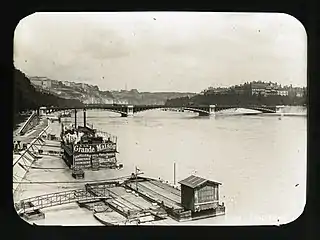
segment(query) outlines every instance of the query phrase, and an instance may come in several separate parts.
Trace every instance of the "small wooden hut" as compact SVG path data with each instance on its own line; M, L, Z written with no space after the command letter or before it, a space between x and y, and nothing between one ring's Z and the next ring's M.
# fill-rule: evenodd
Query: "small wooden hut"
M197 176L192 175L187 178L179 182L181 185L181 204L186 210L190 210L193 212L199 212L205 210L216 209L219 205L219 187L220 183L202 178Z

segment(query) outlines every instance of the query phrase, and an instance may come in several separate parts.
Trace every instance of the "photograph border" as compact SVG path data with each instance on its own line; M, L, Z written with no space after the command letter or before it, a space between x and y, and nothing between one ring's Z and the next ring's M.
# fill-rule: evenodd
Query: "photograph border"
M236 4L222 4L212 3L212 6L205 5L199 6L185 4L185 6L180 5L172 6L143 7L133 6L118 3L118 5L109 3L93 6L84 5L78 2L73 4L60 4L56 2L35 4L29 1L26 3L19 3L15 7L3 21L6 25L5 29L8 32L4 34L6 42L3 46L2 62L5 62L6 70L5 82L6 86L2 89L6 92L3 96L7 95L9 91L6 89L12 89L13 75L12 76L13 64L12 59L13 33L16 26L21 19L35 12L56 11L96 11L100 12L109 11L174 11L179 10L217 12L283 12L291 15L298 19L304 26L307 32L308 38L308 80L307 84L308 90L308 142L307 153L308 165L307 190L307 203L304 212L298 219L291 223L280 226L254 226L220 227L194 226L201 228L197 231L191 227L161 227L151 228L143 226L135 227L125 227L125 231L120 227L82 227L67 227L61 228L42 226L34 227L20 219L13 207L13 203L11 185L12 185L11 162L7 160L12 158L12 131L8 127L8 138L3 146L8 153L9 157L3 159L8 168L7 175L4 182L7 190L5 204L2 204L5 214L10 220L4 219L7 224L4 226L10 226L11 231L7 228L14 239L18 238L20 234L27 238L69 238L88 237L93 238L100 237L117 239L129 237L132 238L144 236L148 239L160 236L174 238L181 238L181 235L206 236L211 237L218 236L223 238L232 236L237 237L264 237L268 239L275 237L293 237L298 239L303 238L311 238L313 230L315 230L316 222L316 209L315 193L317 189L315 185L317 161L316 150L319 145L319 132L316 119L316 110L320 109L319 99L316 98L319 83L316 79L316 63L315 59L316 53L316 40L315 36L316 30L315 11L311 14L311 5L308 13L305 1L287 3L276 0L277 4L273 4L269 1L258 6L254 5L246 6L243 2ZM6 98L3 102L8 111L3 115L12 116L12 109ZM8 117L3 120L9 122L3 123L10 127L12 118Z

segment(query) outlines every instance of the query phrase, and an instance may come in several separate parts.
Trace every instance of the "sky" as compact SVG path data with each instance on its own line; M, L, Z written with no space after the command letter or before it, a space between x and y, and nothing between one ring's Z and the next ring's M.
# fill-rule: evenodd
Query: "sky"
M240 13L154 12L64 13L36 13L23 18L16 27L14 35L14 66L29 76L38 76L63 81L81 82L99 86L103 90L137 89L141 91L199 92L209 87L223 87L256 80L277 82L283 85L307 86L307 34L302 24L290 15L278 13Z

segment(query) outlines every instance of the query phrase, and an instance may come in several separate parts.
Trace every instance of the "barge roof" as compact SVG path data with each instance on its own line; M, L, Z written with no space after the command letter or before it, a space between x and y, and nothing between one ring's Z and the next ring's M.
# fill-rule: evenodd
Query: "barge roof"
M195 188L198 187L204 183L209 182L215 184L221 185L221 183L214 181L213 181L206 179L193 175L189 176L189 177L185 179L180 181L179 183L182 185L183 185L187 186L191 188Z

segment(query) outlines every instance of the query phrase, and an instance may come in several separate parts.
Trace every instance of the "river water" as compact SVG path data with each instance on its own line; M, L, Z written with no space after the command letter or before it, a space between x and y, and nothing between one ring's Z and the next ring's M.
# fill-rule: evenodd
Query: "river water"
M95 128L112 133L118 137L119 161L124 164L124 174L133 172L136 166L144 172L146 176L157 178L159 177L173 183L173 166L176 162L176 178L177 182L193 174L223 183L220 189L220 200L226 204L226 215L197 221L198 224L232 225L245 224L253 225L268 224L284 224L295 220L303 211L306 200L307 126L307 116L240 115L233 115L223 114L207 117L199 117L193 112L172 112L156 110L136 113L134 117L122 118L117 114L104 111L87 111L87 122L92 123ZM81 125L82 113L78 113L78 121Z

